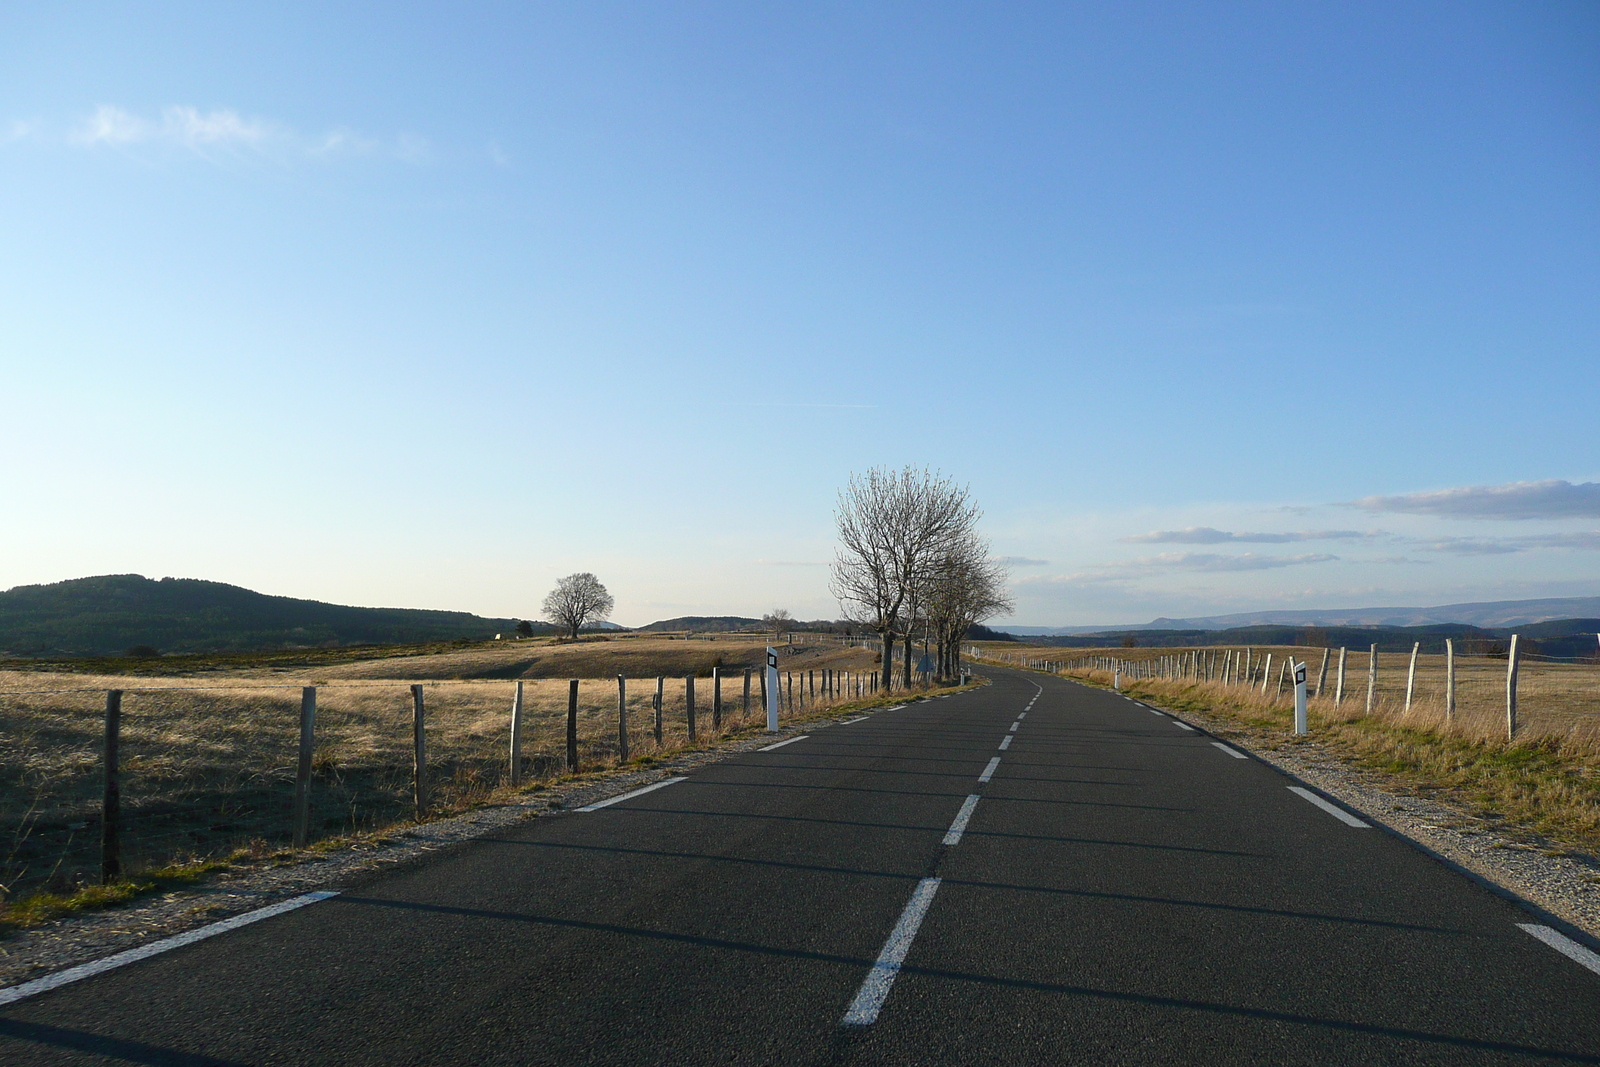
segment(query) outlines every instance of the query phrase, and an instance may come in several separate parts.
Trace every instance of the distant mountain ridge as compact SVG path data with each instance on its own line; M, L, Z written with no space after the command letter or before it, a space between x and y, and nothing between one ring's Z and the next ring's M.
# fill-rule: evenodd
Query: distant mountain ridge
M163 652L249 651L363 644L400 644L442 640L485 639L514 630L517 620L485 618L463 612L345 606L269 595L227 584L194 579L164 578L158 581L135 574L90 577L43 585L20 586L0 593L0 654L19 656L58 655L117 655L142 645Z
M1052 636L1167 629L1210 630L1262 625L1317 626L1387 626L1396 627L1459 624L1487 628L1499 628L1558 620L1600 617L1600 597L1572 597L1493 602L1473 602L1430 607L1385 607L1346 609L1275 610L1191 618L1159 618L1142 627L1124 625L1053 627L1025 626L998 627L1014 634L1030 636Z

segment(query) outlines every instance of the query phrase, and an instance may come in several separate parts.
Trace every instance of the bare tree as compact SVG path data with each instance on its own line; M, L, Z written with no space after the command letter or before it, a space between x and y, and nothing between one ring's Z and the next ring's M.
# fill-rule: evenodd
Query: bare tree
M776 633L781 634L788 632L794 625L794 620L792 615L787 609L777 608L762 618L763 625Z
M615 602L594 573L582 572L563 577L543 601L543 611L550 622L567 631L574 640L583 626L608 619Z
M911 633L919 615L931 563L972 533L981 514L964 487L958 487L941 475L909 466L897 472L877 467L852 477L840 493L836 514L840 543L833 562L830 586L847 617L881 635L885 681L892 677L895 636L905 636L902 684L909 686L912 672Z
M990 557L988 541L973 535L951 546L930 565L925 599L929 625L937 645L937 668L941 677L959 676L961 643L971 626L995 615L1008 613L1014 609L1014 602L1006 588L1007 573L1003 567Z

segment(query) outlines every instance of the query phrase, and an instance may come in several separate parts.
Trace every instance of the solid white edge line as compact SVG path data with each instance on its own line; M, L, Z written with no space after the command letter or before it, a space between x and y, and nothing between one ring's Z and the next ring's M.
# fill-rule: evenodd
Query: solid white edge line
M987 783L991 778L1001 761L1001 757L997 756L992 758L978 779L980 783Z
M1221 742L1213 741L1212 744L1231 756L1238 759L1249 759L1247 755Z
M780 748L788 744L803 740L811 735L798 735L767 746L756 749L757 752L765 752Z
M1361 828L1368 828L1369 824L1357 818L1310 790L1296 786L1290 786L1288 789L1348 825Z
M843 1026L866 1026L874 1024L941 881L938 877L929 877L919 882L852 1003L841 1021Z
M295 897L267 907L248 912L177 935L11 987L0 991L0 1005L6 1005L167 952L174 949L336 896L339 891L318 891Z
M1007 734L999 745L999 750L1007 750L1013 739L1013 735Z
M979 795L968 795L941 843L946 846L952 846L958 843L963 833L979 799Z
M1518 923L1518 928L1600 976L1600 956L1550 927L1538 924L1526 924Z
M681 781L686 780L686 776L675 776L639 789L634 790L591 804L574 809L579 812L590 812L620 802L634 798Z

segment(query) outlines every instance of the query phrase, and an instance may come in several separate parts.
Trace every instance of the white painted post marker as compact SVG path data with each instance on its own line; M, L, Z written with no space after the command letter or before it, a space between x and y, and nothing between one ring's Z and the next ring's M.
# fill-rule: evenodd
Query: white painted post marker
M1296 735L1304 735L1308 734L1307 711L1307 663L1291 661L1293 667L1295 708L1294 717L1294 731Z
M766 661L767 724L766 728L768 732L776 732L778 728L778 714L780 695L778 679L778 654L775 649L769 646L766 650L767 663Z

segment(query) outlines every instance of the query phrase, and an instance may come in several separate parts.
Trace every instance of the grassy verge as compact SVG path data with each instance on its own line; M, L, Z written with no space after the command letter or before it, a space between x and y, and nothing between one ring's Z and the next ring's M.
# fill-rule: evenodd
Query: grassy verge
M1441 801L1508 836L1540 845L1555 853L1571 850L1600 858L1600 749L1586 737L1542 736L1513 742L1466 735L1378 716L1332 714L1311 704L1308 738L1293 737L1291 704L1209 682L1142 680L1124 683L1122 691L1174 710L1203 716L1220 735L1236 737L1256 748L1331 755L1382 779L1390 790ZM1091 673L1072 678L1109 689L1109 678Z
M116 883L84 887L70 894L36 893L0 906L0 934L8 934L16 930L37 926L55 919L116 906L155 894L198 885L217 872L231 868L234 864L226 860L205 860L148 870Z

